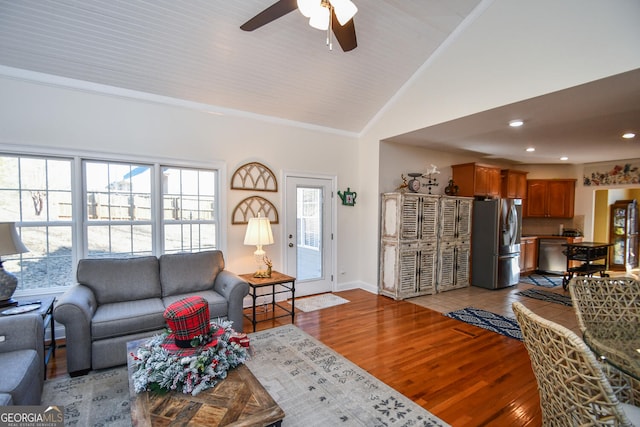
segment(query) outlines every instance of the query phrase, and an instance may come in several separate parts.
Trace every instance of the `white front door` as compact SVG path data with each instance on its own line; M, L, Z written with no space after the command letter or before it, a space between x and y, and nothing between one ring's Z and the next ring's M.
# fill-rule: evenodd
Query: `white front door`
M332 291L333 274L332 265L334 245L332 239L333 215L332 180L327 178L304 177L291 175L285 177L285 242L286 248L285 261L288 275L296 277L296 296L302 296L328 292Z

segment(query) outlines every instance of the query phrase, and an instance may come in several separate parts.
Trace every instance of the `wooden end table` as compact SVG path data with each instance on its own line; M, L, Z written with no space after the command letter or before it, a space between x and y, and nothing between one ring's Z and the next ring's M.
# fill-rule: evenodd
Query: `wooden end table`
M248 283L250 287L249 294L252 298L251 316L244 313L242 314L251 321L254 333L256 330L256 324L261 321L271 320L277 318L291 316L292 323L294 322L295 312L295 278L273 270L270 278L255 278L252 273L239 275L240 277ZM258 296L268 295L268 293L259 295L257 293L258 288L266 287L271 286L271 303L273 314L271 318L258 321L256 317L256 301ZM285 293L291 292L291 309L277 303L275 298L276 294ZM275 310L277 306L284 311L284 314L276 316ZM276 290L276 286L280 286L280 289Z
M280 427L285 414L284 412L245 365L229 370L227 377L212 388L203 391L194 396L175 391L159 394L150 392L136 393L132 378L134 367L131 352L135 353L144 339L127 343L128 376L130 392L132 425L139 427L158 425L221 426L229 425L238 426L257 426Z

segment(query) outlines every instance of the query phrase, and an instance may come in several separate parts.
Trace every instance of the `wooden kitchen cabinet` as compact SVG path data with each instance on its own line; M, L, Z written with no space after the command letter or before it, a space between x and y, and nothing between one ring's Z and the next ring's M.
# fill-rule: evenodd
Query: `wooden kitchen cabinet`
M536 271L538 266L537 264L538 258L538 241L537 237L522 237L521 240L520 266L521 274L528 274L532 273Z
M526 176L528 172L507 169L503 169L501 172L501 182L502 186L501 191L501 197L507 198L526 199L527 183Z
M575 185L576 179L535 179L533 180L527 180L527 197L525 207L524 217L551 218L573 218L574 214Z
M465 163L467 164L452 165L452 178L454 182L459 188L457 195L468 197L478 196L499 197L501 192L501 169L494 166L475 163Z

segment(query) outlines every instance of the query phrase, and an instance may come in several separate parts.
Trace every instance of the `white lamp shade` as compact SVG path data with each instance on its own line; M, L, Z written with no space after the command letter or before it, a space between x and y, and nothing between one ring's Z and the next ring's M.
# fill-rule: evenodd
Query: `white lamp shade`
M272 231L269 218L259 216L254 218L249 219L244 241L244 245L253 245L260 246L273 244L274 242Z
M29 252L22 242L18 234L15 226L15 222L0 222L0 256Z
M321 30L325 30L325 31L329 28L330 14L330 10L325 7L320 6L316 9L315 7L309 20L309 25L314 28Z
M358 10L354 3L349 0L330 0L331 5L333 6L336 17L340 25L344 25L352 19Z
M297 5L299 10L301 14L307 18L310 18L313 12L313 8L320 6L320 0L297 0Z

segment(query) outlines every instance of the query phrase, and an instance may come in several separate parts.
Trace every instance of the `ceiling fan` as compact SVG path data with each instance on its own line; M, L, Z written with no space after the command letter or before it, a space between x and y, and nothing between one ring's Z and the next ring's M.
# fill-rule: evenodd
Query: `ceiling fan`
M252 18L241 26L241 30L253 31L297 9L306 17L308 17L310 26L327 31L327 44L331 48L331 35L332 31L344 52L354 50L357 46L357 42L353 17L357 11L357 7L349 0L280 0L275 3Z

